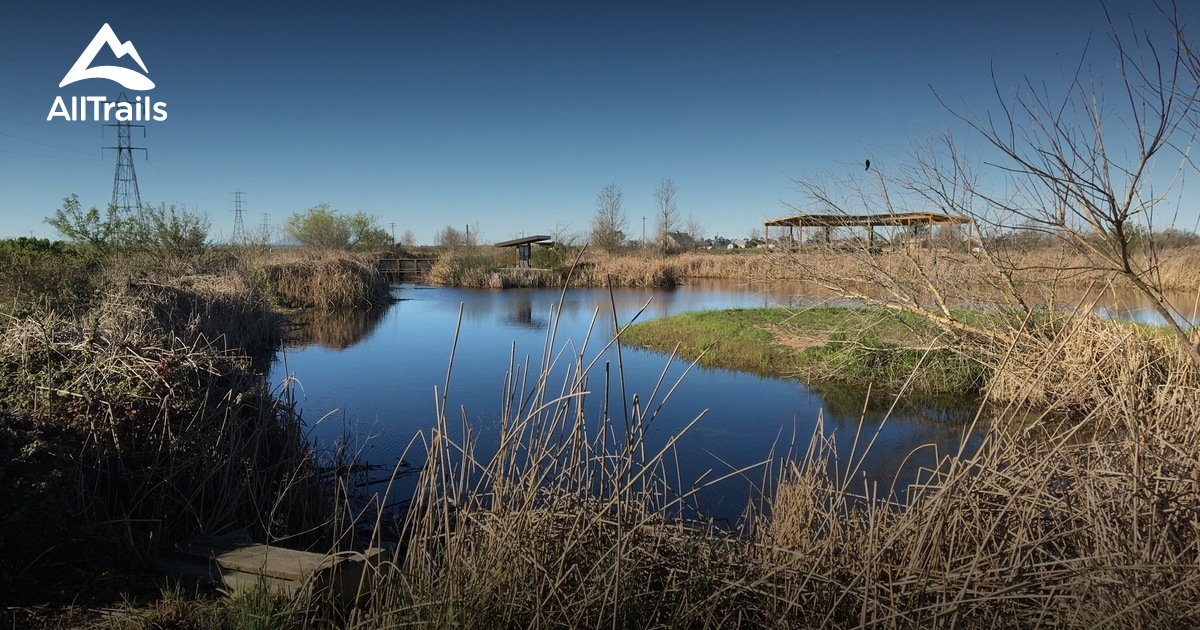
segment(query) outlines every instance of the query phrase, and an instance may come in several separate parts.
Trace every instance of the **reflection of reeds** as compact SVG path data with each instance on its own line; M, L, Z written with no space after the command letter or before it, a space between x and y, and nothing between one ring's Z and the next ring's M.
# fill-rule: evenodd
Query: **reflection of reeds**
M366 309L309 309L293 313L288 317L295 323L288 336L287 345L291 347L302 347L313 344L332 349L343 349L351 347L368 336L377 326L388 309L387 305Z

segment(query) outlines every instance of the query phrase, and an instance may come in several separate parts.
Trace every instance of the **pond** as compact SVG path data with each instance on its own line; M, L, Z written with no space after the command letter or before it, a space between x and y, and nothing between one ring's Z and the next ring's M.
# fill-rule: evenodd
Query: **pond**
M397 304L376 311L326 314L306 322L309 340L280 351L269 376L277 384L294 375L297 401L318 447L328 448L342 439L362 462L391 468L402 456L413 465L421 464L420 448L405 452L415 436L436 424L436 391L442 390L461 312L461 326L447 400L454 428L464 416L485 450L499 429L503 383L514 351L518 365L527 357L535 367L541 357L553 319L557 318L555 349L578 349L596 316L588 351L589 361L613 336L612 304L622 325L648 303L640 319L706 309L807 304L804 287L744 285L729 281L703 280L672 290L614 289L574 289L565 293L542 289L476 290L404 285L393 288ZM790 448L805 449L820 417L846 468L857 432L861 431L858 452L867 441L875 441L863 462L862 476L885 492L895 479L902 487L939 456L979 443L982 431L972 423L976 409L970 402L897 411L888 416L884 408L863 409L863 393L836 392L824 398L800 382L696 367L685 376L650 430L650 444L662 445L701 413L703 417L677 442L679 475L685 486L701 477L712 479L785 453ZM696 503L704 516L734 523L750 504L757 502L765 470L756 468L702 491ZM663 355L625 347L621 355L628 395L647 400L665 370L668 385L683 375L689 363ZM1125 318L1146 319L1144 309L1123 307L1104 299L1096 307ZM411 479L395 487L393 500L411 492ZM616 373L617 352L609 348L598 364L608 361ZM613 386L610 403L615 411L622 408L619 387ZM598 402L587 407L595 415L601 412Z

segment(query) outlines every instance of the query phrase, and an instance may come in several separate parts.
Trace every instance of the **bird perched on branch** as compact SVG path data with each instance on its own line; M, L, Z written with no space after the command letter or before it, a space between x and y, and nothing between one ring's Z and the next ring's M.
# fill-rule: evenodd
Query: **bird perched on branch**
M869 159L868 158L865 162L865 169L863 170L869 170L871 165L871 163Z

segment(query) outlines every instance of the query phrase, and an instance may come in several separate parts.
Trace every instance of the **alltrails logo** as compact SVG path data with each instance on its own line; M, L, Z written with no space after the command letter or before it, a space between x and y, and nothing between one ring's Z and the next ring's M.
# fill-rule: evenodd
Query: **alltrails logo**
M144 74L132 69L116 66L91 66L96 56L106 45L117 58L131 57L145 73L149 72L131 41L121 42L107 22L101 28L61 81L59 87L88 79L106 79L117 83L130 90L148 91L156 85ZM150 97L137 96L132 104L126 100L110 101L104 96L70 96L70 106L62 96L57 96L47 117L48 122L60 117L68 121L107 121L114 119L119 122L142 121L164 121L168 116L165 102L153 102Z

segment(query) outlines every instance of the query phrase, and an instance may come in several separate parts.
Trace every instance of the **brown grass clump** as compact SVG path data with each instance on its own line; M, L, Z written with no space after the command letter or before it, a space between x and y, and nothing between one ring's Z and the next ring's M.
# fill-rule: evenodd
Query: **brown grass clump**
M101 572L131 570L151 560L163 547L198 532L208 533L247 526L260 537L277 537L311 530L321 520L321 499L309 448L290 404L275 398L244 356L228 350L236 339L223 333L243 328L237 342L263 341L251 323L237 318L258 312L225 283L197 278L170 285L138 282L120 289L87 317L79 320L54 315L4 319L0 327L0 480L0 505L0 595L2 601L51 598L66 574L94 575Z
M826 625L840 613L864 626L881 627L1192 627L1200 620L1200 531L1200 464L1193 455L1200 446L1200 428L1194 423L1200 392L1186 362L1174 362L1148 376L1107 379L1109 405L1093 406L1087 417L1067 426L1046 415L1032 420L1019 415L1001 416L982 450L951 455L901 502L883 502L874 488L853 489L853 474L834 479L826 475L829 445L821 443L805 458L790 467L773 502L772 523L761 531L777 575L771 585L792 584L779 600L826 614L807 623ZM1094 399L1091 379L1066 379L1055 394ZM1108 350L1137 369L1143 349L1127 343ZM1084 392L1066 393L1072 382Z
M607 286L611 280L612 286L648 288L670 288L686 283L687 278L775 279L779 277L772 258L765 254L756 252L735 254L687 253L671 256L650 256L642 254L611 255L597 250L587 252L582 268L578 272L578 286Z
M550 288L561 287L566 275L564 270L512 267L512 251L504 249L478 247L445 251L438 257L426 275L426 282L437 285L470 288L500 289L520 287L537 288Z
M669 256L642 252L614 254L588 249L570 278L571 286L601 287L670 288L686 283L688 277L745 279L767 277L774 278L781 277L770 258L760 253L732 254L687 253ZM518 269L512 267L512 252L508 250L477 248L442 252L427 276L427 281L437 285L476 288L509 288L513 287L558 288L565 282L578 252L568 249L554 258L560 262L552 269Z
M175 277L160 281L140 280L127 280L124 287L106 296L96 313L101 327L110 331L125 331L128 335L152 337L172 334L194 340L201 339L222 349L254 353L275 348L280 341L281 317L272 310L267 297L254 280L238 268L231 268L222 273L202 273Z
M342 252L319 252L307 250L284 251L276 249L248 260L248 264L261 276L269 293L282 305L289 308L368 308L390 303L390 288L371 255Z

